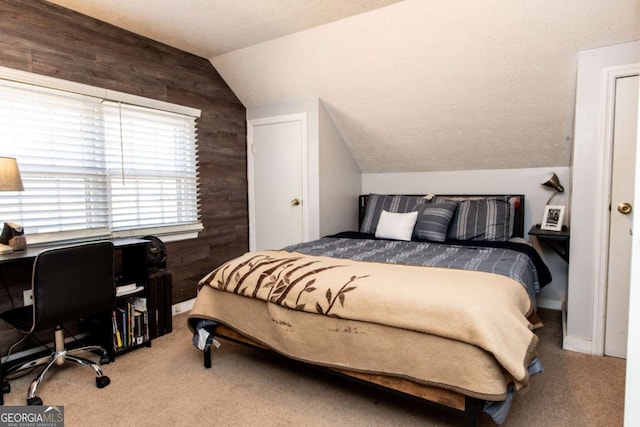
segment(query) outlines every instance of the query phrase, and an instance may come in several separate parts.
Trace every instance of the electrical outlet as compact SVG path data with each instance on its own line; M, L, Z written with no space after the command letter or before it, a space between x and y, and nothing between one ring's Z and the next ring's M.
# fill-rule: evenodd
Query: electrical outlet
M32 290L30 289L23 291L23 300L24 306L28 306L33 304L33 299Z

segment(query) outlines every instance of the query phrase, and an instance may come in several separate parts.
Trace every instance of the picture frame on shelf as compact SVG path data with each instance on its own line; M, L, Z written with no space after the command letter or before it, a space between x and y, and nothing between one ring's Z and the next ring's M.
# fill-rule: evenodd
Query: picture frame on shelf
M562 229L565 206L557 205L547 205L545 208L543 217L542 222L540 227L542 230L555 231L561 231Z

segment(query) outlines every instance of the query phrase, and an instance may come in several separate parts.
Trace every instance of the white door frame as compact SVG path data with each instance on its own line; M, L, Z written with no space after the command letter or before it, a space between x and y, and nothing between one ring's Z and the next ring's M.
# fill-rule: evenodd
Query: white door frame
M614 110L615 100L615 89L616 79L640 74L640 64L632 64L618 67L607 68L605 75L606 93L605 98L606 106L604 112L604 129L602 141L601 166L602 184L599 204L601 211L597 213L600 219L600 226L599 239L602 250L596 264L596 285L594 289L593 328L592 354L603 355L605 348L606 306L609 248L610 231L609 227L611 212L609 205L611 190L612 172Z
M249 231L249 251L255 251L256 247L256 225L255 221L256 217L255 204L254 159L253 153L254 133L254 128L258 126L291 122L296 121L301 122L302 156L302 221L303 240L308 240L308 220L307 203L304 202L308 199L307 182L307 113L299 113L271 117L247 120L247 167L248 201Z
M612 96L610 86L616 73L620 74L631 67L637 68L640 63L640 40L580 52L577 79L572 167L571 221L572 243L569 268L567 296L567 327L563 342L564 349L593 354L602 354L604 346L604 327L607 255L608 235L608 220L610 176L611 130L611 102L607 103L607 98Z

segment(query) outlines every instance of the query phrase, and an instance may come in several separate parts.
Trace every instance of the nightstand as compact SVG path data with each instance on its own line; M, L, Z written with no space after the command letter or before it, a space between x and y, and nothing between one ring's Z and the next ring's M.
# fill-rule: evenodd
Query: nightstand
M562 231L553 231L543 230L540 228L540 224L533 225L527 234L538 239L538 241L551 249L559 255L565 262L569 263L570 234L569 229L565 226L563 226Z

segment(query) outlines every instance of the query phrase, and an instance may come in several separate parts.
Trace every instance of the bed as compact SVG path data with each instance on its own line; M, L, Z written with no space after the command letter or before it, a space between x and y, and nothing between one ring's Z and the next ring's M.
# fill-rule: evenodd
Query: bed
M360 230L345 232L276 250L247 253L214 269L199 282L199 292L188 320L195 345L204 351L205 366L210 368L211 346L219 346L218 337L258 347L361 381L404 393L463 413L467 425L476 425L482 409L498 424L504 422L515 393L528 386L531 376L543 369L536 355L537 337L534 330L541 325L536 315L535 295L551 280L549 271L534 248L522 239L524 232L524 195L387 195L374 194L359 196Z

